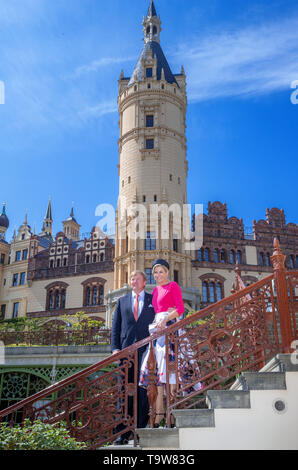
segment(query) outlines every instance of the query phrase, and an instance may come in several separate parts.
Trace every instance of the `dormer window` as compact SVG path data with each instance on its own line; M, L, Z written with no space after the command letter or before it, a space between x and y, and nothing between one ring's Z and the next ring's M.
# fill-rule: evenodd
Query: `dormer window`
M146 68L146 78L152 78L153 74L153 72L152 67L148 67L150 68Z

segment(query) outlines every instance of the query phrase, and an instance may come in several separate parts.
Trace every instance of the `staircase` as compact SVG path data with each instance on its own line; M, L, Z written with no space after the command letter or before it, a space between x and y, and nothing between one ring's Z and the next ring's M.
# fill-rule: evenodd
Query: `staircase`
M172 411L176 421L176 428L138 429L139 441L140 448L145 450L164 449L189 450L298 450L298 364L293 363L296 355L284 354L278 354L267 365L258 372L243 372L229 390L208 390L206 397L207 409L177 410Z
M116 438L122 434L131 432L134 437L133 445L137 448L137 434L141 448L151 448L176 449L209 449L288 448L297 448L298 420L297 393L298 389L297 366L291 362L291 353L295 346L292 340L298 340L298 327L296 314L298 310L298 271L285 272L284 258L276 238L272 260L274 273L218 302L209 306L149 337L71 376L64 379L0 412L0 421L7 421L12 426L28 418L32 421L39 419L52 424L64 421L73 437L80 441L85 441L89 449L97 449L113 443ZM149 362L148 395L150 407L150 426L153 428L156 394L156 365L154 355L154 341L160 336L165 336L167 381L165 393L166 415L166 429L136 429L137 417L138 349L148 345L150 352ZM169 373L175 374L177 387L174 394L170 394ZM170 428L171 414L176 418L176 428ZM129 402L133 403L133 417L128 412ZM169 355L174 350L174 361L169 361ZM124 429L118 433L119 425ZM203 389L197 386L203 383Z

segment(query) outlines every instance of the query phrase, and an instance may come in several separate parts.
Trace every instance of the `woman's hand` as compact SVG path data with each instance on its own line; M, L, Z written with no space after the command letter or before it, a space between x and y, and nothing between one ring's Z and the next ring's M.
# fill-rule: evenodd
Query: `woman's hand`
M156 326L157 329L161 329L165 328L168 320L167 318L163 318Z

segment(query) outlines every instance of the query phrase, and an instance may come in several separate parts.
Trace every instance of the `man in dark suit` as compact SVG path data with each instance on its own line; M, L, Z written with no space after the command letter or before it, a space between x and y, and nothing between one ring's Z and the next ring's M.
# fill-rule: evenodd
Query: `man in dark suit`
M149 326L153 321L155 317L155 313L152 304L152 295L145 292L144 290L146 283L146 274L140 271L136 271L131 274L130 283L133 292L124 296L118 300L113 317L111 341L111 349L114 354L149 336ZM139 428L146 427L148 420L149 407L147 395L147 391L141 387L138 387L138 412L137 425ZM127 444L129 435L123 434L113 443L117 445ZM138 349L138 378L142 356L146 347ZM132 397L129 397L128 404L128 415L133 416L133 402ZM134 378L134 371L132 366L129 370L129 382L133 382ZM125 428L121 424L116 427L116 432L120 432Z

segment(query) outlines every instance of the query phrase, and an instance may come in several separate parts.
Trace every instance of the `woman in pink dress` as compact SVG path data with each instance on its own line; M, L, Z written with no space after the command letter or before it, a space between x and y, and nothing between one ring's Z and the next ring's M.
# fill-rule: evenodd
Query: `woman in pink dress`
M180 286L175 282L168 281L169 264L164 259L157 259L152 266L152 271L157 285L153 291L152 303L156 314L154 324L156 330L161 329L177 321L184 312L184 307L181 290ZM155 424L157 428L164 415L164 408L163 404L164 386L166 382L166 362L165 337L163 336L155 340L154 349L155 357L157 365L157 386L158 394L156 402L156 415ZM140 385L145 387L148 386L147 378L148 374L147 364L149 353L149 347L143 359L140 371ZM175 374L169 374L169 381L172 392L175 388L176 380Z

